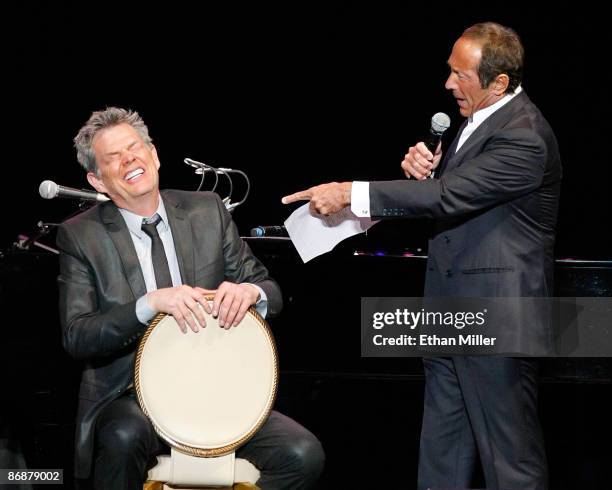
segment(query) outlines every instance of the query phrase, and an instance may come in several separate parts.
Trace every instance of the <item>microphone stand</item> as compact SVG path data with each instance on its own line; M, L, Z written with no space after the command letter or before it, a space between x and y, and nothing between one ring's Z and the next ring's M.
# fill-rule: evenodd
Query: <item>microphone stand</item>
M93 205L98 203L94 201L79 200L78 209L64 218L58 223L43 222L42 220L39 220L36 225L38 229L34 235L30 236L23 234L19 234L16 241L6 250L11 252L18 251L27 252L32 251L32 247L36 247L55 254L59 254L59 250L38 241L48 235L63 222L79 214ZM3 258L6 254L6 252L0 250L0 258Z
M224 203L229 212L233 212L234 209L245 202L250 192L250 181L247 175L243 171L239 170L221 167L217 168L202 162L196 161L190 158L185 158L184 163L195 168L195 173L202 176L200 183L197 189L198 192L203 185L206 172L213 172L215 178L215 182L211 190L212 193L216 190L219 180L219 175L223 175L227 177L229 185L229 193L223 200ZM234 187L233 180L231 174L233 173L239 174L246 180L246 189L244 197L239 202L231 203L230 199L232 195Z
M42 221L37 222L38 231L30 237L24 234L19 234L16 241L12 244L12 250L27 251L31 251L33 247L37 247L59 255L59 250L39 242L40 239L48 235L50 231L60 225L57 223L46 223Z

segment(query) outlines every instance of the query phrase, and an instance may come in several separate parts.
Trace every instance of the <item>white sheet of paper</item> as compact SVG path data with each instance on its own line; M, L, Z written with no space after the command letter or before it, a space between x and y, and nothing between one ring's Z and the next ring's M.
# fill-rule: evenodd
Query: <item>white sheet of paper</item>
M308 202L294 211L284 223L290 237L304 263L322 254L330 251L339 243L345 239L365 231L378 222L367 218L359 218L352 213L349 207L345 208L340 212L327 216L310 214Z

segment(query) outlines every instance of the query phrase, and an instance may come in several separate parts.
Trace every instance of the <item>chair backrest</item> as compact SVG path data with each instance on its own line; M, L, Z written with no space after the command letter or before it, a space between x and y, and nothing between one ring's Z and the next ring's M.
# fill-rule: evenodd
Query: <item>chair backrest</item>
M230 453L249 440L267 419L275 400L278 381L278 363L275 345L270 328L252 307L239 325L228 330L219 327L217 320L205 313L207 326L196 333L190 330L184 335L172 316L161 314L154 319L142 338L137 352L135 368L135 388L141 408L151 421L159 436L171 446L186 454L204 457L214 457Z

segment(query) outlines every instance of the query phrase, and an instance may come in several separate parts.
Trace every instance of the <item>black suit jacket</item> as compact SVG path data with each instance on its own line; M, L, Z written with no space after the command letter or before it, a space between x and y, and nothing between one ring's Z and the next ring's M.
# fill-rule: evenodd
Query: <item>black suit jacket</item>
M76 434L75 475L83 479L90 473L96 415L102 408L121 394L133 381L134 355L138 340L146 328L136 317L135 308L136 300L147 293L144 279L129 231L121 214L112 202L105 202L62 224L58 229L57 244L60 250L60 310L64 347L74 358L85 361L80 388ZM240 239L237 229L225 207L216 194L205 192L161 191L174 241L183 284L213 289L226 279L237 283L248 282L256 284L264 290L268 299L268 314L273 317L282 307L282 299L279 287L268 275L266 268L253 256L247 244Z
M523 91L484 121L455 154L459 134L446 153L440 168L442 173L439 179L374 182L370 184L371 216L375 218L426 216L434 219L434 231L430 240L425 289L426 296L499 297L544 297L552 295L553 251L562 169L557 141L548 123ZM553 353L551 314L540 303L521 301L507 312L507 336L504 348L507 352L532 355L545 355Z

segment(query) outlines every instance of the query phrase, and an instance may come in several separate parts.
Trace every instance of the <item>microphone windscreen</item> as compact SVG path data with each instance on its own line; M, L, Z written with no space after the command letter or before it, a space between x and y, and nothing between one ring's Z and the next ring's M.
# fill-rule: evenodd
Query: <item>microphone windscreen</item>
M431 123L431 127L434 132L438 133L442 133L449 128L451 123L450 118L447 114L440 112L435 114L432 118Z
M45 180L40 184L39 188L39 192L40 196L46 199L53 199L58 195L59 187L55 182L49 180Z

